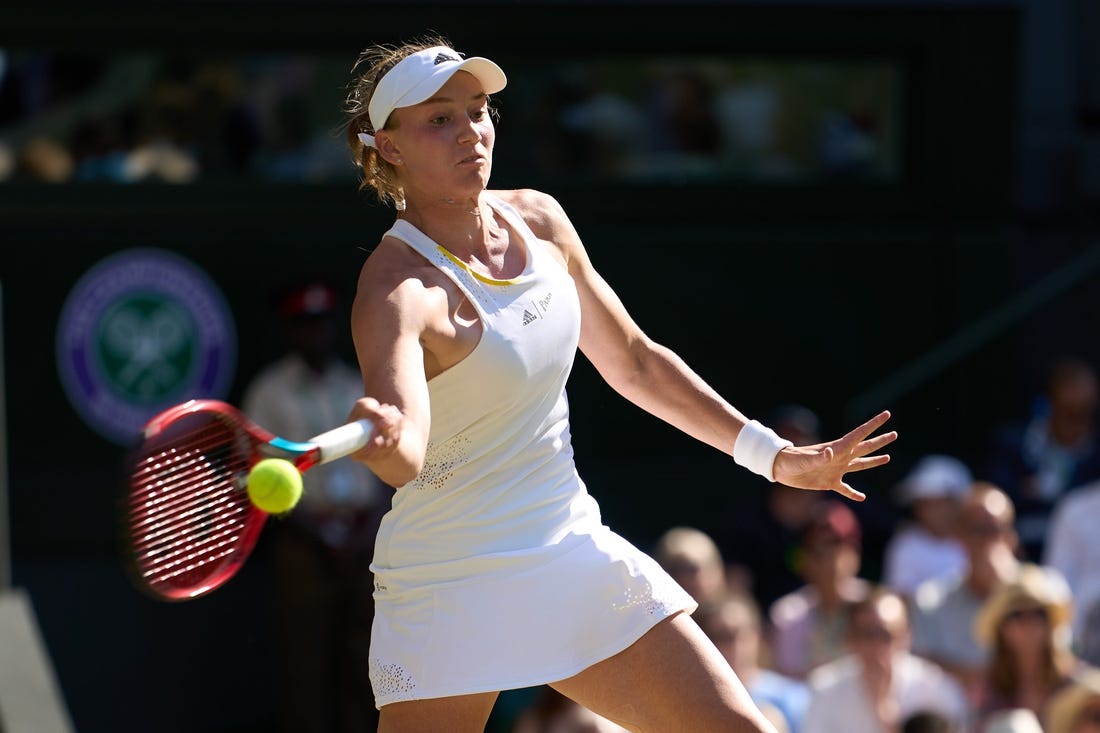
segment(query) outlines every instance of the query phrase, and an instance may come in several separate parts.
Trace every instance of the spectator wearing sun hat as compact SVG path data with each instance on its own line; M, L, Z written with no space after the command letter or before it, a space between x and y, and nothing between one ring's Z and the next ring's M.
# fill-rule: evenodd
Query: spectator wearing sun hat
M1045 733L1100 733L1100 668L1089 665L1074 675L1068 684L1051 698L1044 715Z
M1073 675L1084 666L1071 650L1071 624L1074 610L1071 592L1063 576L1055 569L1032 563L1021 563L1015 577L1001 585L988 599L975 619L973 630L975 637L991 654L986 671L983 692L976 708L979 722L1007 709L1029 709L1041 718L1054 695L1071 682Z
M898 527L885 546L882 582L904 596L911 597L919 584L932 578L964 573L967 565L966 552L956 533L956 522L962 502L973 482L972 474L966 463L949 455L929 454L918 461L897 487L897 500L908 510L909 518Z

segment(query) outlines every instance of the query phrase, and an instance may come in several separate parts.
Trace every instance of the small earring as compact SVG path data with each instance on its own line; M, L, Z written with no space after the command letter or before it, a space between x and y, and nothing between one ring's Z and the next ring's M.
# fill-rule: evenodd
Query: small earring
M403 164L403 158L399 158L396 160L396 164L401 165Z

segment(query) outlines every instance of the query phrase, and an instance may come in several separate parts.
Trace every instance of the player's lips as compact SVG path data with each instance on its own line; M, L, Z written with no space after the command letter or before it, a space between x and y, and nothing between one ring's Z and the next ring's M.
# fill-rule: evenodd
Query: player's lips
M477 153L475 153L460 160L458 165L474 164L482 162L486 160L485 156Z

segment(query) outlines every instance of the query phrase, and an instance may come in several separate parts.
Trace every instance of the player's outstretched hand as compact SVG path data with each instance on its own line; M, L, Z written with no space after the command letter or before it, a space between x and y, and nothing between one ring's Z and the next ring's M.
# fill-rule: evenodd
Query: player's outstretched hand
M773 474L776 481L792 487L810 490L835 491L850 499L862 501L866 498L865 494L852 488L844 479L846 473L865 470L886 464L891 460L889 454L876 454L880 450L897 439L896 430L872 436L891 416L890 411L884 411L838 439L808 446L792 446L784 448L776 457L773 467Z

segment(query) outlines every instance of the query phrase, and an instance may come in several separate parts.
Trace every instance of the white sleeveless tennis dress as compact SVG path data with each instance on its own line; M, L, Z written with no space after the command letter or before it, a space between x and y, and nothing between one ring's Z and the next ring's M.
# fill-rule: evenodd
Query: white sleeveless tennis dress
M602 524L598 506L575 471L565 388L578 345L580 322L579 302L572 279L510 206L492 197L488 202L524 241L526 269L515 279L497 280L475 273L405 220L397 220L388 234L405 242L453 280L477 310L483 323L483 338L466 359L430 380L431 426L424 469L416 479L397 490L377 536L374 560L376 612L371 641L370 675L378 707L392 702L527 687L568 677L628 647L656 623L680 610L694 611L697 603L652 559Z

